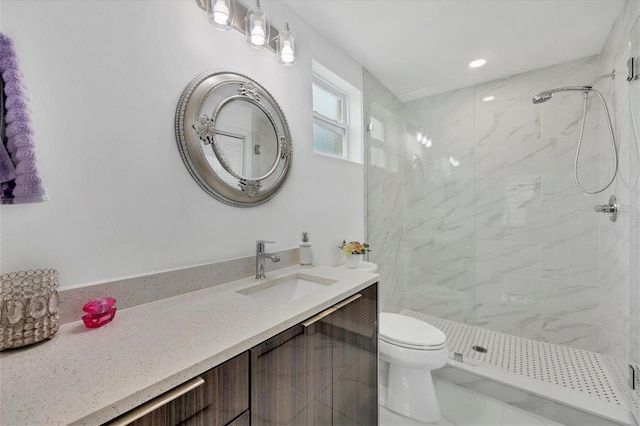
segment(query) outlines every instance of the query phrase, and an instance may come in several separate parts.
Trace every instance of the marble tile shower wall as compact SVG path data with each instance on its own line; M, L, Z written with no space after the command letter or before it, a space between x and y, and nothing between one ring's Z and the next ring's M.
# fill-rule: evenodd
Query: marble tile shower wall
M428 181L422 194L407 206L407 235L413 254L408 274L409 287L404 301L408 308L438 316L524 337L569 345L583 349L597 350L599 337L598 218L591 209L597 200L576 190L572 176L573 158L582 110L582 97L572 93L556 95L552 102L534 106L531 102L533 95L545 89L590 82L599 71L598 57L593 56L405 104L409 122L419 123L433 139L432 148L420 150ZM599 180L599 159L596 145L588 142L596 138L586 136L581 159L581 176L585 183L597 184ZM596 119L587 122L586 135L597 135L599 126ZM482 102L482 98L489 95L497 97L493 102Z

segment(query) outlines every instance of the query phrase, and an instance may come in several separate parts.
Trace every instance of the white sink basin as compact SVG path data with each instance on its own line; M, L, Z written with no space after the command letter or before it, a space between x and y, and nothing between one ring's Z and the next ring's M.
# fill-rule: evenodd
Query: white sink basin
M237 293L249 296L258 299L282 300L293 301L301 298L313 293L318 290L325 289L330 285L338 281L330 279L299 273L295 273L282 277L265 281L253 286L237 291Z

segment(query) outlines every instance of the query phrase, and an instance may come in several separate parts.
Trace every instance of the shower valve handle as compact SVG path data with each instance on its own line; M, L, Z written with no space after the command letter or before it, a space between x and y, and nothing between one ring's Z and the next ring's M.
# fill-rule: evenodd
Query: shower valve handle
M605 213L609 215L611 221L614 222L617 220L618 206L617 200L615 196L616 195L612 195L609 200L609 204L597 205L593 208L597 212Z
M608 204L603 204L605 205L596 205L593 209L597 212L602 212L608 214L610 214L616 212L617 208Z

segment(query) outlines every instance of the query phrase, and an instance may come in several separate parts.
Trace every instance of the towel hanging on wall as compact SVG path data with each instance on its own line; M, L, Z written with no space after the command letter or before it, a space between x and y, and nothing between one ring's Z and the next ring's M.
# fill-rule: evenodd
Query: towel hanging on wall
M48 200L45 188L37 168L36 146L28 97L12 40L0 32L0 71L1 77L0 124L1 129L0 134L2 143L0 145L0 177L1 194L0 204L13 204L39 202Z

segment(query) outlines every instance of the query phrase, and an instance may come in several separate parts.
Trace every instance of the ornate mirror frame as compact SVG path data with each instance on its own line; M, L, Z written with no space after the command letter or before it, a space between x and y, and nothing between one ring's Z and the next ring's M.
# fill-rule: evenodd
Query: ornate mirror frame
M267 202L281 189L288 176L292 160L291 137L285 116L278 104L268 91L249 77L230 71L205 72L191 81L182 94L177 106L175 120L176 139L182 159L191 175L201 188L214 198L226 204L237 207L252 207ZM219 116L225 106L238 101L251 103L263 112L273 127L276 136L277 150L274 163L264 175L257 177L247 177L237 174L226 162L216 138L216 127ZM216 157L224 169L238 181L236 188L223 180L214 170L206 158L203 148L210 144ZM220 89L237 86L237 94L223 97L215 105L213 111L202 111L208 98L220 93Z

